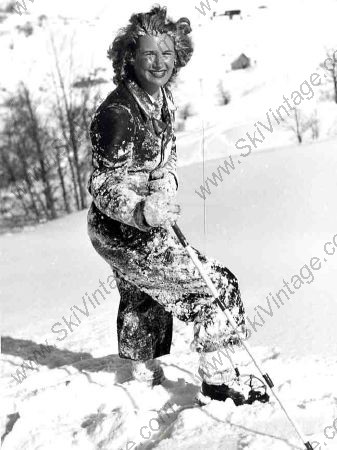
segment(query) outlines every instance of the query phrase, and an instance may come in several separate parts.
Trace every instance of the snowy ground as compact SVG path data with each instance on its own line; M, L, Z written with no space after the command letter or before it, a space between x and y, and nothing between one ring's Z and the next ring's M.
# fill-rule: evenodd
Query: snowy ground
M168 381L162 386L148 389L129 381L129 364L117 358L116 325L118 295L114 288L97 309L89 309L88 317L78 313L81 323L61 341L62 335L50 332L54 324L71 317L73 305L81 306L84 293L92 294L99 286L99 280L106 282L110 274L109 269L93 251L86 235L85 213L79 213L18 234L0 236L1 258L2 347L3 429L8 431L3 443L4 450L21 449L131 449L142 443L145 449L275 449L302 448L292 430L274 403L235 408L229 401L224 405L214 402L202 408L193 408L193 401L200 384L195 376L197 356L189 351L192 328L176 321L172 355L161 358ZM336 448L337 437L333 440L333 427L322 433L337 418L336 361L337 340L336 321L337 308L336 287L337 255L327 256L322 248L337 232L336 194L337 140L331 140L316 144L276 149L253 154L219 185L206 200L207 226L205 236L203 230L203 202L195 192L201 184L202 166L197 164L180 168L181 189L179 194L183 212L180 224L192 244L225 263L239 278L248 316L252 319L257 305L267 308L266 295L279 291L284 279L288 280L315 256L322 260L322 268L314 272L315 280L310 284L305 283L279 310L274 305L272 318L263 312L265 324L253 333L250 341L307 437L321 444L322 448ZM11 377L46 339L48 344L57 347L26 369L26 378L20 385ZM210 176L222 160L206 162L206 176ZM243 371L251 372L251 367L243 367ZM188 150L180 147L181 155Z

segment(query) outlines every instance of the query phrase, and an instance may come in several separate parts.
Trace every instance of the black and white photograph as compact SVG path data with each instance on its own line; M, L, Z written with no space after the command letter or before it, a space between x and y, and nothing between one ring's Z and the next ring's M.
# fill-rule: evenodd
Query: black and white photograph
M1 340L1 449L9 450L337 450L337 0L123 0L0 0L0 270Z

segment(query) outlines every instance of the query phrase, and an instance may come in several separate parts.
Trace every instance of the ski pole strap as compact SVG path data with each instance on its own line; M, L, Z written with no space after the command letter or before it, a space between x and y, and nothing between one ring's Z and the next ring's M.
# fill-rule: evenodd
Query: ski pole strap
M184 248L186 248L188 245L187 239L185 237L178 225L175 223L176 224L172 225L172 228L176 235L179 241Z

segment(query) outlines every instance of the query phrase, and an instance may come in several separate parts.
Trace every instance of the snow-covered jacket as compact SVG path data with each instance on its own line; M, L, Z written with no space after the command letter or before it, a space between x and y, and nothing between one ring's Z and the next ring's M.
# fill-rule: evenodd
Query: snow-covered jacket
M164 168L175 177L170 177L174 185L174 191L178 186L176 170L176 150L174 128L173 130L175 108L172 95L168 88L162 88L164 102L162 120L157 120L154 116L154 107L149 96L134 82L123 82L112 92L108 96L98 108L91 123L90 132L92 144L92 163L94 169L89 181L88 189L93 198L93 202L100 212L114 220L144 231L149 229L142 214L145 196L149 195L149 188L148 183L151 172L158 168Z

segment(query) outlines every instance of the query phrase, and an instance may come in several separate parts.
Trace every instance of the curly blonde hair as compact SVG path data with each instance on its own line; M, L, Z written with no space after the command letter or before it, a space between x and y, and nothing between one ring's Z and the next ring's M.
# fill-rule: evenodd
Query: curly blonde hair
M189 62L193 52L193 46L192 41L188 34L192 31L189 19L184 17L175 22L168 18L166 7L155 5L148 13L140 13L132 15L127 26L120 29L116 37L108 49L107 56L112 62L115 75L113 79L114 83L118 84L124 80L135 80L132 62L137 48L138 38L145 35L152 35L165 34L171 37L173 42L176 56L175 66L171 77L168 83L172 83L181 68Z

